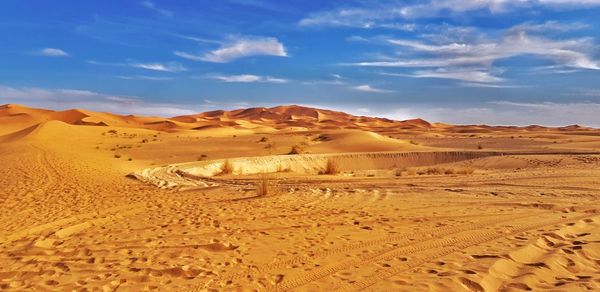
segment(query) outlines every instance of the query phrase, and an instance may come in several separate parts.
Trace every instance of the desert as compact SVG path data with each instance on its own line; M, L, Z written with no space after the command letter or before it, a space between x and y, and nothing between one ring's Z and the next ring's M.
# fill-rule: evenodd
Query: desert
M122 115L81 110L52 111L11 104L0 107L0 139L1 181L0 287L7 290L116 291L168 290L173 291L321 291L325 290L412 291L513 291L528 290L587 291L600 289L600 217L598 204L600 168L600 130L577 126L552 128L540 127L455 126L416 120L396 121L299 106L285 106L212 112L169 118Z
M138 292L305 291L443 292L600 291L600 0L153 0L53 1L0 0L0 291Z

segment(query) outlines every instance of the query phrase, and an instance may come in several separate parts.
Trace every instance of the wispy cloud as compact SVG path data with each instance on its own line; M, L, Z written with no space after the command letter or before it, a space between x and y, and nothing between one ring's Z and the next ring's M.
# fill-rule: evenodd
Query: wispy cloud
M127 114L157 115L162 116L172 116L196 113L205 109L200 107L196 108L184 105L148 102L141 98L132 96L124 96L101 93L89 90L75 89L55 89L32 87L15 87L0 85L0 104L7 103L20 103L36 107L56 109L62 110L72 108L79 108L116 113Z
M298 23L302 26L331 27L349 27L370 29L371 28L383 28L398 29L410 31L414 29L414 24L408 22L416 19L441 16L445 17L477 11L492 14L501 14L515 11L542 7L552 9L580 9L589 7L600 6L600 1L594 0L439 0L417 1L400 1L372 1L355 3L351 6L347 4L335 9L317 12L306 17Z
M363 85L360 85L352 87L350 88L357 91L373 93L389 93L393 92L393 91L376 88L371 86L367 84Z
M287 57L288 55L284 46L281 42L275 38L267 37L236 37L223 44L220 48L203 54L195 54L179 51L174 51L174 54L180 57L196 61L201 61L219 63L226 63L240 58L254 56L272 56Z
M453 69L451 70L442 68L435 70L421 70L408 74L382 73L383 75L394 76L410 77L417 78L433 78L448 79L479 83L496 83L505 81L505 79L492 75L490 71L474 69L467 68Z
M435 78L455 80L463 82L461 86L475 87L511 88L515 85L502 84L508 80L499 76L504 70L493 67L499 61L516 57L528 57L532 56L554 62L552 66L537 67L536 70L548 73L571 73L583 70L600 70L600 61L593 58L593 52L596 46L591 38L553 39L528 33L542 28L529 24L510 27L502 37L495 39L481 36L468 41L450 41L443 38L436 41L427 41L416 39L387 39L388 44L396 47L399 57L394 55L376 60L345 64L362 67L401 68L407 68L416 70L409 73L383 73L389 75L417 78ZM551 22L541 24L541 26L559 26L560 24ZM572 30L579 26L573 25Z
M166 81L174 79L169 77L147 76L141 75L129 76L125 76L119 75L121 76L114 76L117 78L127 80L140 80L159 81Z
M388 67L438 67L461 66L490 66L495 61L523 55L536 55L540 57L549 59L569 67L596 70L600 70L600 63L586 54L583 49L591 47L591 39L587 38L564 40L554 40L536 36L531 36L523 31L507 35L498 42L464 43L455 43L438 45L406 40L388 40L393 44L411 49L416 52L430 54L434 57L423 59L404 59L355 63L354 65L361 66Z
M175 62L157 63L159 62L132 62L134 61L126 62L104 62L92 60L87 60L86 62L93 65L108 66L126 67L130 67L163 72L171 72L171 73L187 71L185 67L179 63Z
M175 14L172 11L160 8L153 2L151 1L144 1L140 2L140 5L154 11L159 13L165 16L171 17Z
M68 53L63 50L55 48L44 48L35 52L36 55L52 57L68 57L69 55Z
M187 69L180 64L178 63L172 62L168 62L170 63L130 63L129 65L132 67L139 68L156 71L169 72L177 72L186 71Z
M216 75L208 76L208 78L215 79L225 82L232 83L258 83L256 82L265 83L286 83L290 81L282 78L277 78L269 76L263 76L248 74L242 74L240 75Z

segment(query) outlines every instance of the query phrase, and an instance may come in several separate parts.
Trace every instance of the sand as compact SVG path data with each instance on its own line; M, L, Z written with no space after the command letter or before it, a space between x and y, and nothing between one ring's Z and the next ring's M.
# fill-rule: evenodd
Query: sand
M528 290L585 291L600 290L600 130L572 126L560 128L433 125L421 120L399 122L294 106L213 112L169 119L153 117L125 116L81 110L56 112L12 105L0 107L0 288L9 290L198 291L214 290L303 291L341 290L348 291L517 291Z

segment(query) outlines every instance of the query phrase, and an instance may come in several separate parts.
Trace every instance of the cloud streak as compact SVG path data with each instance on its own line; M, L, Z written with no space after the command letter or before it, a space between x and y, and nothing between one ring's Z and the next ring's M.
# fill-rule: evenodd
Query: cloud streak
M168 116L172 116L197 113L203 108L192 109L188 106L173 104L148 102L138 97L125 96L106 94L88 90L74 89L53 89L33 87L13 87L0 85L0 104L9 103L21 103L37 107L63 110L71 108L78 108L89 109L114 113Z
M414 4L403 1L373 1L356 4L351 7L347 6L315 13L308 16L299 21L299 26L312 27L349 27L369 29L377 28L399 29L409 31L415 30L414 24L407 22L417 19L433 17L448 17L477 11L490 14L501 14L510 13L517 10L526 10L538 8L545 8L558 10L569 9L582 9L600 6L600 1L596 0L431 0L427 1L418 1Z
M365 85L360 85L352 87L350 88L356 91L372 93L389 93L393 92L393 91L376 88L371 86L367 84L363 84Z
M179 51L172 52L177 56L191 60L218 63L227 63L240 58L255 56L270 56L287 57L288 55L284 45L275 38L269 37L238 37L224 44L219 48L209 52L201 54L195 54Z
M240 75L219 75L209 76L209 78L219 80L223 82L232 83L286 83L290 81L282 78L277 78L269 76L263 76L248 74L242 74Z
M144 7L159 13L160 14L166 16L171 17L175 14L172 11L160 8L154 3L150 1L143 1L139 3Z
M137 68L154 71L164 72L168 72L173 73L187 71L185 67L179 63L175 62L157 63L159 62L103 62L92 60L87 60L86 63L94 65L105 66L128 67Z
M35 52L36 55L51 57L68 57L69 55L68 53L63 50L55 48L44 48Z

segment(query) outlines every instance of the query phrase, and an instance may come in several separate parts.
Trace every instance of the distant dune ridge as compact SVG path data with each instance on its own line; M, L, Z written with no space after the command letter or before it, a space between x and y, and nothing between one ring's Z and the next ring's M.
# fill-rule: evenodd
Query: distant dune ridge
M32 108L15 104L0 105L0 122L13 125L20 129L49 121L59 121L73 125L106 126L136 128L141 128L162 131L191 130L203 130L217 128L258 129L268 130L347 129L373 130L390 128L403 129L446 129L457 132L484 133L494 129L519 129L532 131L548 129L546 127L535 125L525 127L503 126L472 125L456 126L439 123L433 124L422 119L414 119L399 121L383 118L351 115L343 112L292 105L271 107L272 108L260 107L234 110L228 111L218 110L189 115L178 116L169 118L132 115L122 115L78 109L59 111ZM572 125L558 128L566 130L577 130L588 129L577 125Z

